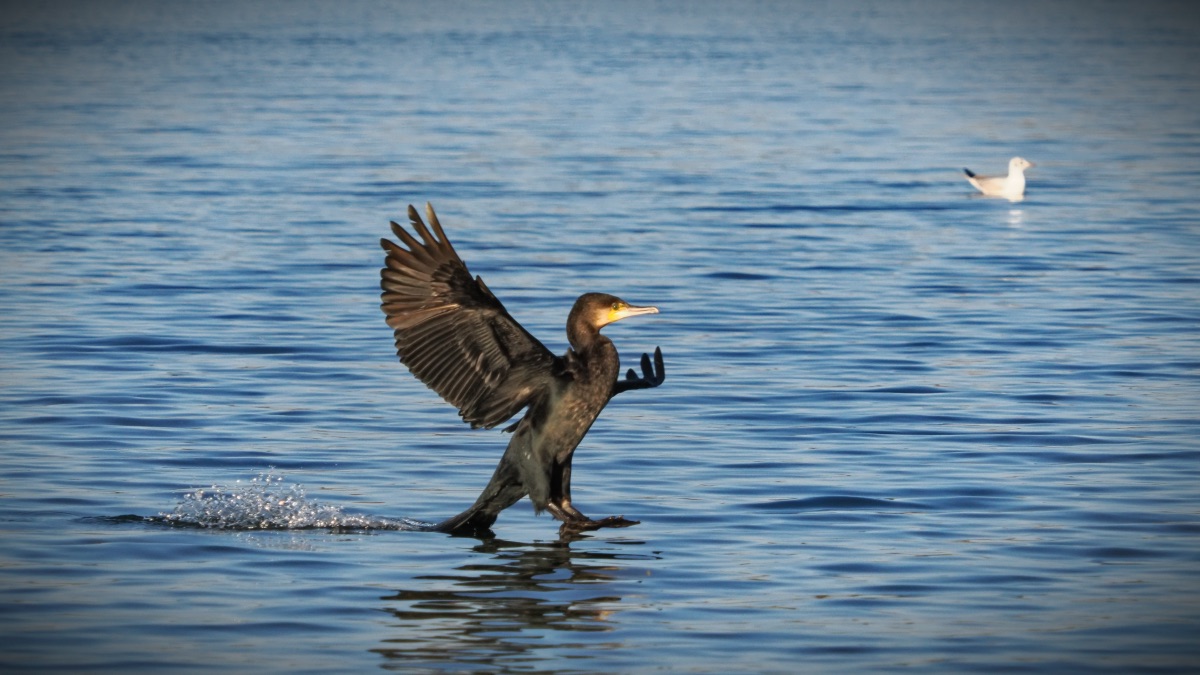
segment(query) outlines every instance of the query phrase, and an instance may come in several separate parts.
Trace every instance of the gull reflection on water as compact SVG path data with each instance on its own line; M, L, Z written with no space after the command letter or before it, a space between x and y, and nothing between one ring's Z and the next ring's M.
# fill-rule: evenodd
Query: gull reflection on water
M570 545L578 537L543 543L520 543L495 539L483 541L472 550L481 557L446 574L413 577L415 588L403 589L382 598L386 611L394 617L394 634L376 651L388 660L403 661L405 666L454 663L475 665L497 673L514 667L525 672L538 650L554 649L557 655L589 659L599 650L620 646L595 640L596 635L581 641L582 633L600 633L614 630L610 619L623 599L615 590L631 559L654 559L656 555L592 550L573 550ZM629 541L621 544L638 546L643 542Z

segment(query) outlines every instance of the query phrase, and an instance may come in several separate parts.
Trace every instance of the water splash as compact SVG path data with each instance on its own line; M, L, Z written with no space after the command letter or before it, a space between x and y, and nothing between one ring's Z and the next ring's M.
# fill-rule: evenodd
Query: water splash
M409 519L393 519L347 513L340 507L321 503L308 498L303 487L298 484L285 484L283 476L267 471L244 483L240 479L231 487L215 486L186 493L172 512L160 514L161 521L172 525L235 530L283 530L306 529L363 530L429 530L432 524Z

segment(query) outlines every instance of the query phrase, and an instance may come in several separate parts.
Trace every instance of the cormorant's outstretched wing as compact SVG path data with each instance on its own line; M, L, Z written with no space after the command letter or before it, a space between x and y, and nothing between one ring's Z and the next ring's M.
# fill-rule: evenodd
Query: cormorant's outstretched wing
M381 270L382 308L394 333L398 356L422 382L460 410L461 417L473 427L493 427L510 418L552 384L556 356L512 318L479 277L473 277L445 235L431 205L425 205L432 234L411 204L408 208L410 223L420 240L393 221L392 230L407 249L384 238L380 242L386 253L386 266Z
M649 355L644 353L641 358L642 376L638 376L632 368L628 370L624 380L618 380L614 389L614 395L630 390L650 388L660 386L665 380L665 368L661 349L656 346L653 365Z

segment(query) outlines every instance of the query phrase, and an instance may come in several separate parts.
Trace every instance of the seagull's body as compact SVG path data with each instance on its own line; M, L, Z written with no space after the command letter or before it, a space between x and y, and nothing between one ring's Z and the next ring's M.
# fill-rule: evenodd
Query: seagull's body
M988 176L978 175L967 169L963 169L967 180L985 196L1003 197L1013 201L1023 198L1026 182L1024 174L1024 170L1035 165L1020 157L1013 157L1009 163L1008 174L1004 176Z

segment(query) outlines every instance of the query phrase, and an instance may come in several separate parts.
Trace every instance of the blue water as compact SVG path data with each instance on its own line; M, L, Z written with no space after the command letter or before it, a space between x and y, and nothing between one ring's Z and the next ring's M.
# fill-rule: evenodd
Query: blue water
M900 3L74 3L0 9L0 670L78 672L655 672L1195 672L1200 666L1200 131L1199 13L1187 3L952 3ZM576 453L575 503L592 516L623 514L642 524L560 541L555 522L522 503L503 513L488 541L411 530L467 507L488 479L507 437L471 429L399 364L378 304L379 239L410 203L433 202L459 251L524 325L556 352L565 350L564 315L578 293L601 289L662 311L606 328L629 365L658 345L666 355L667 383L614 399ZM975 198L960 169L999 173L1016 154L1035 161L1025 202Z

